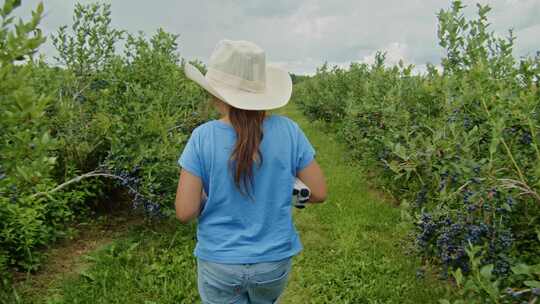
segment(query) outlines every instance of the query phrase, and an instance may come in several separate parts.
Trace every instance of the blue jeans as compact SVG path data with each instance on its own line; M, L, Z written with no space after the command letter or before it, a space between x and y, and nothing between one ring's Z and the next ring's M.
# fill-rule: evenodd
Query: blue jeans
M239 304L251 303L256 304L264 304L277 303L277 299L285 289L292 264L292 257L277 261L249 264L226 264L211 262L197 258L198 284L199 293L204 304L232 303Z

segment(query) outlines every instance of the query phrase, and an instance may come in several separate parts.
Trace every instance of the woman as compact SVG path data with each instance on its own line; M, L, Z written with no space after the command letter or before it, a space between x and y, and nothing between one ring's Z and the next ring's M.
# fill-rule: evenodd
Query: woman
M285 288L291 267L292 257L303 249L292 220L291 199L294 181L296 176L311 189L310 203L323 202L326 198L326 185L322 171L314 158L316 152L297 124L284 116L266 114L265 110L281 107L288 103L292 90L291 79L287 71L265 65L265 52L252 42L221 40L209 59L208 72L204 76L190 64L185 65L186 76L199 84L213 96L214 105L221 114L221 118L200 125L193 131L178 161L182 168L175 201L177 218L184 223L198 217L197 242L194 253L197 258L198 272L198 287L203 303L275 303Z

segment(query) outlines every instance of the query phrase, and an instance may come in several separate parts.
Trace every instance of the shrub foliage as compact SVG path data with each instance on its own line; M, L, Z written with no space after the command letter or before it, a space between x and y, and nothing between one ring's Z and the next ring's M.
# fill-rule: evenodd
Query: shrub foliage
M38 249L61 237L66 235L66 226L78 216L86 216L90 206L100 200L105 200L114 188L123 189L133 197L134 207L148 215L169 216L173 214L173 204L178 175L177 158L192 129L206 118L206 93L185 78L182 67L184 63L177 53L178 37L160 29L150 39L141 34L133 35L111 27L110 6L106 4L76 4L72 27L62 26L51 39L58 52L57 64L46 64L42 58L35 55L45 39L38 28L44 7L40 3L29 21L18 21L12 16L20 1L6 0L0 9L0 246L0 279L6 284L5 269L9 267L26 270L34 270L38 267L41 255ZM122 53L118 47L121 43L124 47Z
M482 249L474 253L479 256L477 266L490 265L490 274L510 284L511 265L540 263L539 220L540 195L539 106L540 55L515 60L512 53L515 38L511 30L506 38L499 37L489 30L487 15L491 8L478 4L478 18L468 21L463 15L464 7L460 1L454 1L450 9L440 11L438 33L440 46L446 50L441 71L429 64L426 74L413 74L413 66L401 63L391 67L385 66L385 53L378 53L374 64L353 63L346 69L324 65L318 69L316 75L295 86L294 100L310 118L329 122L349 145L355 156L376 170L378 182L398 199L416 223L416 241L422 255L442 264L444 274L457 268L465 274L476 273L467 252L470 244ZM514 283L516 288L527 288L525 283ZM531 290L522 297L534 297Z

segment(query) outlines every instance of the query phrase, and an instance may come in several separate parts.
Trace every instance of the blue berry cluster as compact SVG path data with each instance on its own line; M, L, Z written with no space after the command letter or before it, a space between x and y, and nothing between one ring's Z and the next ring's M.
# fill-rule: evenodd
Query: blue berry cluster
M462 240L462 235L464 231L463 224L456 222L454 224L450 218L446 217L443 221L444 226L440 230L439 234L436 240L437 250L442 263L445 269L460 267L466 274L469 270L469 267L464 244Z
M520 140L522 144L526 145L530 145L532 142L532 137L530 132L526 131L525 132L524 131Z
M469 244L482 246L487 249L482 254L482 264L494 264L494 274L504 277L509 274L510 266L508 254L513 246L514 238L512 232L506 225L509 218L507 209L498 207L503 203L513 206L513 196L504 197L497 189L493 188L486 191L482 191L465 187L461 192L463 209L458 211L451 217L448 212L433 213L422 211L416 224L417 231L416 244L426 254L438 257L443 267L443 275L451 269L461 268L464 273L470 272L469 260L465 249ZM417 200L424 195L421 191L417 196ZM496 221L490 220L496 217Z
M448 176L448 172L446 171L443 172L439 174L440 178L440 181L438 189L439 192L443 190L446 186Z
M440 178L440 181L439 186L437 191L440 192L444 190L444 189L453 185L457 184L459 176L457 173L451 173L447 171L443 171L443 172L439 174Z
M459 109L454 109L450 115L448 116L447 121L448 123L452 123L456 122L458 117L459 111Z
M510 266L509 259L507 255L511 248L513 244L514 240L513 235L510 229L505 229L501 227L492 232L489 239L487 252L482 260L483 264L494 264L493 273L500 276L507 276L510 271Z
M417 238L418 245L422 248L426 248L429 244L430 241L434 236L437 229L437 225L430 214L425 212L421 214L420 219L416 224L419 231Z
M416 197L415 202L417 208L421 208L421 207L427 200L427 195L428 191L426 186L423 186L419 192L418 192Z
M469 115L465 115L463 119L463 126L465 130L470 130L473 126L474 128L475 122L470 117Z
M467 229L465 237L465 241L474 245L479 244L482 239L483 238L487 236L489 232L489 228L485 223L481 223L478 225L474 224L467 226Z
M145 212L149 215L156 218L162 218L166 216L162 212L160 204L152 200L146 196L142 194L139 190L142 181L140 177L141 170L141 166L134 166L131 171L123 170L116 170L111 173L104 165L99 167L104 173L112 174L115 178L119 180L120 185L128 189L128 193L133 197L132 206L134 210L138 210L142 207Z

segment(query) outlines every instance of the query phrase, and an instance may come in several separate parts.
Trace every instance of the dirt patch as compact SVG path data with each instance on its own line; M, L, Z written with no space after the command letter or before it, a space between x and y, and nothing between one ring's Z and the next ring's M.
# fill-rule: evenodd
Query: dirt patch
M110 214L102 215L87 222L74 224L69 228L77 230L75 237L63 239L49 246L44 252L46 257L43 263L38 271L34 273L18 272L13 272L14 288L24 295L39 294L43 295L45 291L63 278L70 275L81 272L87 265L85 260L81 257L108 244L114 240L126 234L132 227L144 224L144 217L129 210L119 210Z
M367 184L366 182L368 192L375 198L381 201L389 202L392 206L399 207L400 203L398 199L390 193L390 191L381 187L381 183L376 183L377 176L377 172L374 170L365 170L364 174L365 174L368 179Z
M372 183L368 183L368 189L367 189L370 194L371 195L378 200L390 203L391 205L395 207L399 207L400 203L396 198L387 192L383 191L381 188L371 184Z

